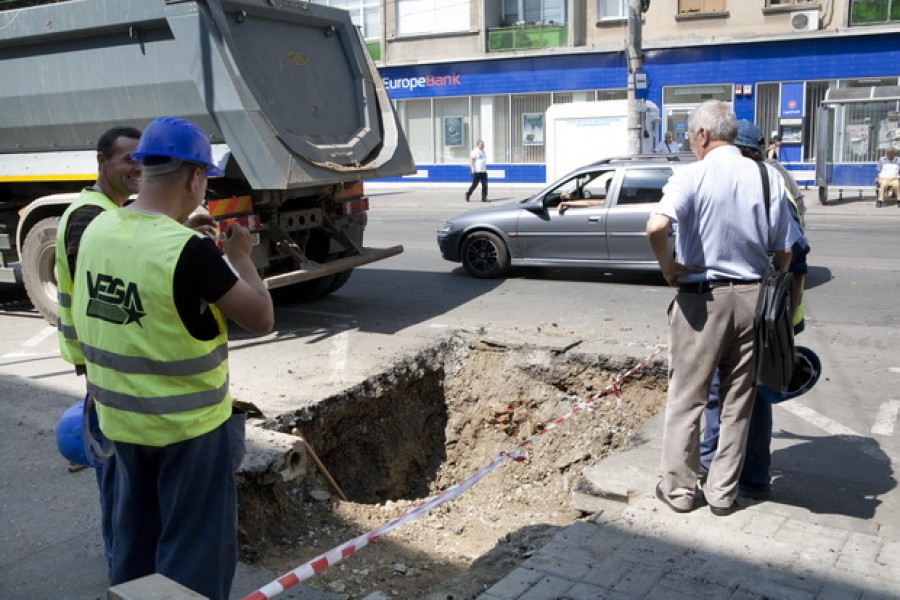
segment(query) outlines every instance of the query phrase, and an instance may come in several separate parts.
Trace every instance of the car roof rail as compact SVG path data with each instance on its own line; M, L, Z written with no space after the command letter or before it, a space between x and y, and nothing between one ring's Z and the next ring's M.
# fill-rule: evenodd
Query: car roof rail
M641 161L654 162L675 162L692 161L696 159L692 153L682 152L681 153L625 155L623 156L609 157L592 163L591 166Z

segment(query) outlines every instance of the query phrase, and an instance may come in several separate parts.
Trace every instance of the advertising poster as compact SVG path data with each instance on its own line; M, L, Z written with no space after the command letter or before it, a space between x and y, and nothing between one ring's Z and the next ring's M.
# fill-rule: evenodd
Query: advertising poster
M544 145L544 117L543 113L523 113L522 118L522 137L524 145Z
M448 116L443 119L444 139L444 145L448 147L459 147L463 146L463 117L459 116Z

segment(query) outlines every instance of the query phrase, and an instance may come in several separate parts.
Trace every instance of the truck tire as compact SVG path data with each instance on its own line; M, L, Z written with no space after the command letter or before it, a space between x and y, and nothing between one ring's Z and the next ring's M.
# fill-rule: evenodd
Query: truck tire
M486 231L478 231L469 235L462 243L461 261L463 266L469 275L478 278L498 278L507 274L510 262L509 253L504 243L496 234Z
M52 325L57 325L57 298L58 292L55 259L56 238L59 221L59 217L49 217L37 222L26 235L22 250L22 273L25 290L36 310Z
M331 274L318 278L293 284L284 289L290 294L293 301L301 303L311 302L319 299L328 294L328 291L334 280L335 275Z
M349 279L353 271L352 269L347 271L341 272L334 275L334 279L331 284L326 291L326 295L328 295L335 292L345 285Z
M289 287L291 295L294 301L302 303L311 302L331 294L339 289L349 280L352 270L350 270L295 284Z

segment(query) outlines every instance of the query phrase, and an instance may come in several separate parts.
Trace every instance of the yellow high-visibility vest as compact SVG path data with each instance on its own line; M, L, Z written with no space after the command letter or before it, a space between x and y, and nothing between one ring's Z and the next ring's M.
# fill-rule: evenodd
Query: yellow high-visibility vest
M792 315L792 325L795 326L805 319L805 293L803 293L799 304ZM788 190L786 185L785 189L787 197L793 207L798 220L801 232L805 233L804 222L804 218L800 210L797 201ZM805 275L803 281L801 285L805 285Z
M63 214L58 225L56 240L55 261L57 276L58 297L57 308L57 322L59 347L62 358L73 365L84 365L84 359L73 322L71 308L73 284L66 253L66 240L65 235L71 215L85 206L95 206L105 211L118 209L117 205L104 194L96 190L88 188L82 191L78 197Z
M183 323L175 305L173 287L175 268L185 245L196 233L166 216L121 209L100 214L83 237L76 269L73 314L87 367L88 389L98 403L97 409L101 430L111 440L151 446L164 446L198 437L220 426L231 414L231 399L228 391L227 328L224 316L215 306L209 305L218 323L218 336L208 341L194 339Z

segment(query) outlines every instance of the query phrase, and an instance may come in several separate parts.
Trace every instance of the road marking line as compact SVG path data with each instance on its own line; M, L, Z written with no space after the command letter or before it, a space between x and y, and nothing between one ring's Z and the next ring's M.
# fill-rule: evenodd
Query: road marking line
M332 337L333 343L329 353L330 372L337 374L340 380L343 380L346 369L350 334L346 330L336 334Z
M16 352L6 353L0 356L0 360L7 359L34 358L37 357L43 357L58 356L60 352ZM13 364L11 363L0 363L0 365Z
M871 430L871 434L878 435L891 436L894 430L895 424L900 413L900 400L891 400L880 405L875 422Z
M24 341L22 345L26 347L35 347L44 341L49 337L57 333L57 327L47 326L40 332L28 340Z
M828 433L842 438L849 443L856 446L864 453L879 460L890 461L889 457L882 451L878 443L871 439L863 436L820 413L799 403L789 401L778 405L793 414Z
M890 369L889 367L889 372L896 373L900 373L900 367L891 367Z

